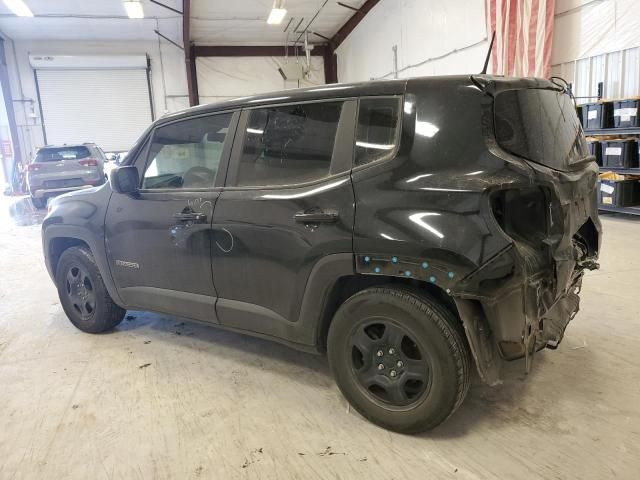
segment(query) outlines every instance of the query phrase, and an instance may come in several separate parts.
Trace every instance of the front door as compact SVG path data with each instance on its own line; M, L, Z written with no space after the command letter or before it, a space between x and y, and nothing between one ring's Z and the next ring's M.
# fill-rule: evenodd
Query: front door
M228 130L233 132L239 114L223 113L180 120L158 127L151 135L148 145L134 161L141 175L140 194L135 197L114 192L109 203L105 225L106 246L112 273L121 297L128 307L152 310L216 323L215 307L216 293L212 278L211 254L212 240L211 222L219 191L215 184L221 160L228 156L233 135L227 135Z
M354 199L350 176L356 101L331 101L256 108L243 111L240 119L225 188L217 202L214 217L213 271L218 297L216 308L221 323L228 326L292 340L288 332L298 319L301 301L311 272L318 262L329 254L352 254L352 234L354 219Z

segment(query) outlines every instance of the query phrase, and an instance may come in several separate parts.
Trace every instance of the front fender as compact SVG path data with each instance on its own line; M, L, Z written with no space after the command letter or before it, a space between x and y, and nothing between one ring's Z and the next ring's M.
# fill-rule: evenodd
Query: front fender
M124 304L119 295L112 276L107 257L104 239L104 222L111 193L110 185L106 184L100 187L75 192L56 198L50 205L50 209L42 224L42 240L44 257L47 270L51 278L55 281L55 271L59 255L54 255L56 243L65 240L71 245L83 242L90 248L109 294L118 305L123 306Z

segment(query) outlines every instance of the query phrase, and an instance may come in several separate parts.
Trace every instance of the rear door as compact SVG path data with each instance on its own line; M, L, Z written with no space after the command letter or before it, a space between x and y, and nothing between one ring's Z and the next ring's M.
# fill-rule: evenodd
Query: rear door
M337 253L352 254L352 236L354 217L354 199L350 176L356 108L356 100L331 100L327 101L263 107L244 110L239 123L225 188L217 202L213 224L215 239L212 258L215 285L218 293L217 311L221 324L291 340L290 327L298 321L301 301L311 272L322 258Z
M106 220L106 244L112 273L122 298L128 306L164 312L210 322L216 322L215 307L216 291L213 284L210 256L212 243L211 224L214 209L220 190L215 183L219 173L222 183L224 167L228 158L239 113L228 112L201 116L177 121L157 127L151 135L147 145L133 162L141 176L140 192L136 197L115 193L111 197Z

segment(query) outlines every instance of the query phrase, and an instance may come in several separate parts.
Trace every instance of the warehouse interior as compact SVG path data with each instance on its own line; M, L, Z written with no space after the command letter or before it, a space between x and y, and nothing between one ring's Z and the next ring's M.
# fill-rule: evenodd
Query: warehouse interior
M1 0L0 5L0 142L2 195L0 199L0 365L0 478L321 478L637 478L640 466L640 384L638 380L640 309L636 300L640 261L636 251L640 235L640 2L632 0L253 0L218 2L201 0ZM232 101L252 103L304 87L317 93L361 82L393 83L416 77L476 75L484 69L492 76L554 78L573 99L591 157L600 172L593 200L603 230L597 270L584 272L580 307L557 350L543 349L530 358L504 362L500 382L488 386L473 366L467 399L445 423L417 435L398 434L376 425L352 408L334 381L327 358L253 336L194 322L185 317L132 308L116 328L98 335L86 335L69 322L43 259L42 226L56 201L54 195L36 196L29 184L41 148L96 145L105 159L98 189L105 189L154 122L180 117L185 109ZM93 233L105 244L105 228ZM460 131L461 145L472 134Z

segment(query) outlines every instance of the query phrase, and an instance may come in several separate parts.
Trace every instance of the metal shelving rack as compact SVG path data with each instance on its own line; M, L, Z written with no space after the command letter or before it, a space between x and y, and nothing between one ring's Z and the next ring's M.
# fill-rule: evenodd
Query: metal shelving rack
M640 127L629 127L625 128L617 128L595 129L585 130L584 132L585 136L601 136L624 135L640 135ZM640 206L628 207L620 207L605 205L599 205L598 207L600 211L605 211L640 216ZM634 175L640 176L640 168L630 168L632 169L609 167L600 167L600 171L610 171L621 174Z
M584 130L585 136L600 136L623 135L640 135L640 127L623 127L621 128L616 128L594 129Z

